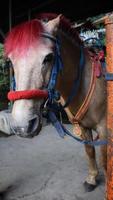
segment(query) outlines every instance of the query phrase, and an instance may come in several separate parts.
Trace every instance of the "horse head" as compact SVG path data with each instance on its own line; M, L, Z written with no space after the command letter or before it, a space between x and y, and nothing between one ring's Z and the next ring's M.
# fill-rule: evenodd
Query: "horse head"
M75 67L79 65L81 46L80 48L81 41L76 32L72 27L68 19L61 15L52 14L45 14L45 16L41 15L41 18L30 20L32 21L25 22L13 28L6 38L4 46L5 51L5 55L11 62L13 67L15 80L16 84L15 91L11 91L8 95L9 99L14 101L11 113L7 112L0 112L0 130L8 134L14 134L25 137L30 137L35 135L39 132L41 128L42 110L42 106L44 102L47 97L47 88L51 89L51 76L53 72L54 65L57 65L57 74L52 83L52 89L57 86L57 89L62 95L64 99L68 97L72 88L73 81L74 81L77 75L78 69ZM65 67L63 69L63 76L59 73L61 66L60 67L62 59ZM40 98L35 98L37 97L37 93L41 93ZM68 76L70 72L71 76ZM50 97L52 95L49 93ZM58 53L61 52L61 55Z
M54 39L57 33L60 20L60 16L53 19L46 22L36 19L23 23L12 29L12 30L8 35L5 42L5 54L10 60L12 64L14 72L16 85L16 92L26 91L43 90L47 87L50 77L51 71L54 61L55 43ZM3 131L7 133L13 131L13 133L17 134L24 137L28 137L36 135L39 131L41 127L41 106L45 100L42 98L38 99L34 98L28 99L16 99L14 102L11 114L5 113L5 115L1 116L1 126ZM6 116L8 116L8 120L11 127L7 129ZM44 36L48 34L48 37Z

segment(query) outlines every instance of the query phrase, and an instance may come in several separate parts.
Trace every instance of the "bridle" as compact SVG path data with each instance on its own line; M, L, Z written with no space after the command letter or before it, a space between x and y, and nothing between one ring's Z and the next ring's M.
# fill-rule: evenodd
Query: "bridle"
M55 44L54 57L54 63L53 65L51 74L49 82L46 89L42 90L38 89L33 90L29 90L17 91L13 90L8 93L8 98L10 101L14 101L22 99L46 99L48 98L50 102L54 100L54 99L57 100L60 98L60 95L58 91L56 91L55 86L56 86L57 78L59 74L63 69L63 64L61 56L60 47L61 47L59 38L52 35L46 32L45 32L41 34L42 37L50 39ZM85 60L83 51L83 47L81 45L80 50L80 60L78 72L77 78L74 81L74 85L73 83L72 89L68 98L65 104L66 105L63 105L64 108L68 106L72 100L76 95L78 91L80 83L82 73L84 66Z

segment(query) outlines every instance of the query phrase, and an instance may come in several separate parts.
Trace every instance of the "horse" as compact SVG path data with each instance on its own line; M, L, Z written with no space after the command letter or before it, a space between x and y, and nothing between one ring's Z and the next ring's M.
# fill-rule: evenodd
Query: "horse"
M60 94L58 99L56 101L60 102L73 126L73 134L77 134L76 131L80 134L77 135L84 140L93 141L93 130L98 133L100 140L107 139L106 112L106 83L99 67L100 60L95 58L95 56L91 55L87 47L85 47L76 30L72 25L69 19L60 14L50 13L41 13L37 18L20 24L14 27L6 37L4 45L4 54L10 61L13 67L16 85L15 91L9 91L8 98L13 101L13 106L11 112L7 111L0 111L0 130L4 132L5 134L10 135L14 134L23 137L34 137L39 133L42 127L42 109L47 102L48 98L47 99L48 94L52 102L54 94ZM89 167L88 174L84 182L84 184L86 191L93 191L97 185L97 178L99 173L96 160L95 146L92 145L88 144L84 144ZM107 157L106 152L106 144L100 146L102 165L106 176L106 161ZM53 66L59 63L56 71L53 73ZM51 73L56 74L55 77Z

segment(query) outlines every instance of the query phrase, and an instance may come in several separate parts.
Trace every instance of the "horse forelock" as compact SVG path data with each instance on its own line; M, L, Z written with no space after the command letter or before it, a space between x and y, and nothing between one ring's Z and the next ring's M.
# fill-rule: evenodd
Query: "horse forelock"
M30 47L36 44L36 40L37 42L40 37L40 33L43 32L43 27L40 21L36 19L29 21L16 26L11 31L7 36L5 40L4 46L5 56L7 56L11 53L13 53L17 55L18 56L17 54L22 55L22 54L24 55L29 48Z
M42 13L37 15L37 19L34 19L30 21L20 24L13 28L9 34L7 36L5 40L4 46L4 50L5 56L7 56L11 53L15 54L15 56L21 55L25 55L25 54L29 48L36 44L36 42L40 37L40 33L42 33L44 31L43 26L40 20L41 19L46 21L51 20L57 17L59 15L55 13ZM61 18L59 28L66 33L75 40L75 42L81 43L81 40L75 28L73 28L71 23L69 19L62 15Z

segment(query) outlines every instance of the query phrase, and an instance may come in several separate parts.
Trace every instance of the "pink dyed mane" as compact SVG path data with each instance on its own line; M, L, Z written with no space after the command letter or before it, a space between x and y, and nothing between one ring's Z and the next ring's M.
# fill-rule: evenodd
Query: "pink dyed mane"
M43 13L38 15L37 19L34 19L30 21L23 23L13 28L6 38L4 47L5 51L5 55L7 56L11 53L15 53L16 55L24 54L29 48L31 46L35 45L36 41L39 39L41 31L42 32L43 32L43 28L41 23L38 19L47 20L45 19L50 20L55 18L59 15L52 13ZM59 28L66 33L75 40L75 43L77 40L77 43L81 43L81 41L75 29L74 28L73 29L69 20L63 16L61 16L60 25L60 27Z
M22 53L24 54L30 46L33 46L40 36L40 34L43 30L43 28L40 22L36 19L29 21L16 26L16 27L13 28L6 38L4 46L5 51L5 55L7 56L11 53L22 54Z

